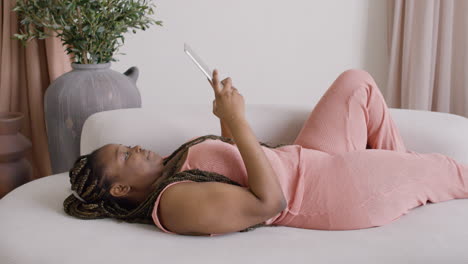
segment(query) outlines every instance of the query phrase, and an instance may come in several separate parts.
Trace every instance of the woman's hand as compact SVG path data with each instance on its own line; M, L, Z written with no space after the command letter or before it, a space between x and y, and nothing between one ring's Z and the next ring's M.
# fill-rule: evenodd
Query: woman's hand
M214 90L215 94L215 100L213 100L213 112L216 116L229 125L232 121L245 118L245 105L243 96L240 94L236 88L232 86L232 81L230 77L226 78L222 81L223 86L221 89L218 77L218 71L215 69L213 72L212 82L210 82Z

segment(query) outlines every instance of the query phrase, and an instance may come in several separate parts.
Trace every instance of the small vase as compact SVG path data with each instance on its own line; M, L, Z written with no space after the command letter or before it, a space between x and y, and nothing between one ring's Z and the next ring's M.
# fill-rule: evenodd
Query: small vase
M32 180L32 167L29 161L25 158L25 154L32 146L31 141L19 132L24 116L21 112L0 112L0 199L12 190L21 185Z

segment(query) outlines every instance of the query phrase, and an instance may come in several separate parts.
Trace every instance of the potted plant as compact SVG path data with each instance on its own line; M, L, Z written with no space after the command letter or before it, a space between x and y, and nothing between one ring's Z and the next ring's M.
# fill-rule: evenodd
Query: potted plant
M85 120L93 113L122 108L141 108L141 96L136 84L139 72L137 67L131 67L122 74L109 68L112 61L117 61L114 56L118 49L125 41L124 34L131 31L136 34L136 29L146 30L152 23L162 26L162 21L157 21L150 17L154 12L155 5L146 0L16 0L16 4L12 10L16 12L21 22L19 33L14 34L12 39L18 39L24 47L33 38L42 39L53 36L50 32L57 33L66 49L67 54L73 54L72 70L62 75L51 83L45 92L44 105L47 133L53 174L68 171L79 154L79 149L81 130Z

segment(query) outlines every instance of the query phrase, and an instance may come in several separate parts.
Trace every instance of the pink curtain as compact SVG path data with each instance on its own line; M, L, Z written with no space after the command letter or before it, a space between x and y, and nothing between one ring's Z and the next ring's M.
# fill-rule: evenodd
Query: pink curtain
M33 167L33 180L51 174L51 167L47 139L44 115L44 93L51 82L61 75L71 70L72 54L68 56L58 37L53 37L42 40L33 40L24 48L19 41L11 39L14 33L19 33L20 22L15 11L11 11L15 4L15 0L2 0L0 19L2 23L0 30L0 111L16 111L24 113L23 125L20 131L23 135L30 139L33 146L26 156ZM48 30L49 35L54 33Z
M464 0L388 0L388 52L390 60L387 88L384 93L388 105L395 108L416 109L452 113L468 117L468 1Z

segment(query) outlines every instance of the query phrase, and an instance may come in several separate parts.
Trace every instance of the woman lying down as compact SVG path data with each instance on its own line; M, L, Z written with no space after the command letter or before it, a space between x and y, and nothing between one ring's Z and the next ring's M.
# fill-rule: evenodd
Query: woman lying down
M219 83L217 69L213 73L213 81L209 81L214 91L213 112L220 120L222 136L208 135L194 138L183 144L168 156L163 157L139 146L132 147L119 144L109 144L77 158L69 174L73 193L63 202L65 213L83 219L114 218L122 221L155 225L164 232L174 234L212 236L234 232L250 231L260 226L286 226L309 229L332 230L349 230L376 227L392 223L411 209L430 202L434 203L455 199L468 198L468 166L439 153L419 153L407 150L380 91L371 75L363 70L351 69L341 73L322 97L308 117L293 144L273 146L258 141L245 117L243 97L233 85L230 77Z

